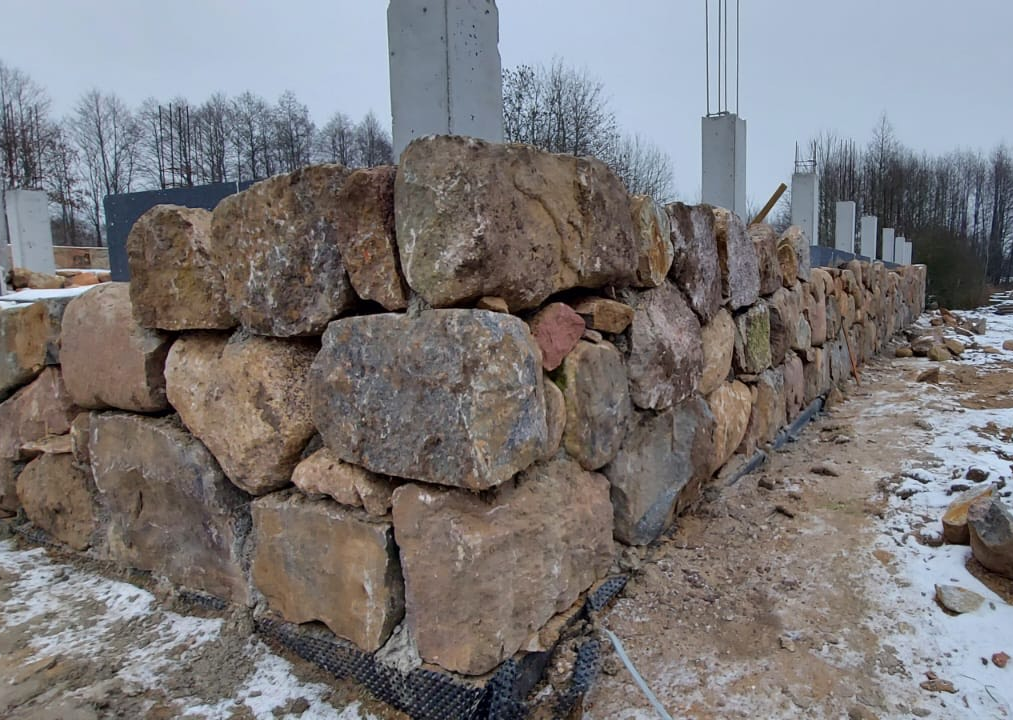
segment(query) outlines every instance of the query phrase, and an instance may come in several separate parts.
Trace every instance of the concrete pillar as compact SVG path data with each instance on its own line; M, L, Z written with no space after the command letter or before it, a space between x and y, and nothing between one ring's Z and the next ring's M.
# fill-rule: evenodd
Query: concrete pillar
M8 293L5 279L9 264L10 251L6 221L5 204L5 192L0 188L0 295Z
M395 159L414 138L432 134L466 135L496 142L503 142L503 116L501 62L498 46L499 38L498 10L494 0L391 0L387 9L393 142Z
M856 203L852 201L841 201L836 203L835 246L836 250L855 254Z
M880 259L886 262L894 262L895 232L895 228L883 228L882 235L882 247L880 255Z
M791 198L791 223L801 227L805 232L811 245L819 245L818 229L819 225L819 186L818 177L815 172L807 173L795 172L792 177Z
M876 251L878 227L878 216L862 216L861 221L861 249L860 254L871 260L876 259Z
M905 253L906 264L913 264L913 242L909 240L906 243L906 255Z
M708 204L729 209L748 223L746 203L746 121L734 114L727 113L702 118L702 202Z
M894 242L894 261L898 264L906 264L905 258L906 252L906 239L902 236L896 236Z
M12 265L39 272L51 274L55 272L55 264L47 195L44 191L21 189L6 190L5 197L7 228L11 245Z

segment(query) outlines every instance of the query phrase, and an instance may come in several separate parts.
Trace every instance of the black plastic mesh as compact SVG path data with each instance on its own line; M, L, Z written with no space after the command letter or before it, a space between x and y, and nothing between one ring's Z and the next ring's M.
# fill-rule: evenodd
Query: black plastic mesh
M598 612L607 606L622 590L628 582L628 576L623 575L610 578L604 582L593 592L588 595L586 603L587 607L594 612Z
M570 713L582 697L589 691L598 672L600 663L600 642L595 639L588 639L578 648L569 687L558 699L556 709L557 717L564 717Z
M179 589L178 596L181 601L191 606L207 610L218 612L225 612L228 608L228 602L214 596L199 592L185 589Z

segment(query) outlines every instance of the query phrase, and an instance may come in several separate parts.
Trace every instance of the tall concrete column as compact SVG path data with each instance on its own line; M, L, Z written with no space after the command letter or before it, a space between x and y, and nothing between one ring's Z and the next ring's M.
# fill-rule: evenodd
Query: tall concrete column
M852 201L841 201L836 203L835 244L835 250L851 253L855 253L856 202Z
M0 294L7 294L7 289L5 279L9 263L9 255L10 249L8 245L8 237L5 208L5 192L0 189Z
M702 202L730 210L748 223L746 203L746 121L731 112L702 118Z
M913 242L909 240L906 241L905 256L906 264L913 264Z
M11 245L12 265L39 272L51 274L55 272L55 263L47 195L44 191L21 189L6 190L5 197L7 228Z
M905 264L906 246L906 239L902 236L896 236L894 243L894 262L901 264Z
M876 251L878 227L878 216L862 216L861 221L861 250L860 254L870 260L874 260L877 256Z
M800 227L805 231L811 245L819 245L818 229L819 225L819 183L817 174L813 172L795 172L792 177L791 198L791 223Z
M895 232L895 228L883 228L882 235L882 247L879 258L885 262L894 262Z
M504 141L501 62L498 46L499 36L498 11L495 0L391 0L387 9L393 142L396 159L413 139L430 134L466 135L496 142Z

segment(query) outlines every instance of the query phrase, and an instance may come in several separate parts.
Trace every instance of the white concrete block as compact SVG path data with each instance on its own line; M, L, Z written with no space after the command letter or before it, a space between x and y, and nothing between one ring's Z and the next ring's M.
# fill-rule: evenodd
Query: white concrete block
M498 47L499 37L498 9L494 0L391 0L388 7L388 30L393 142L396 159L414 138L434 134L466 135L494 142L503 142L503 117L501 60Z
M819 245L818 229L819 225L819 181L816 173L796 173L792 176L791 199L791 223L801 227L809 238L811 245Z
M853 201L841 201L836 203L835 246L836 250L855 254L856 203Z
M702 202L708 204L729 209L747 222L746 193L746 121L733 113L702 118Z
M894 258L895 246L895 228L883 228L882 235L882 247L880 259L886 262L895 262Z
M878 216L863 216L861 219L861 249L860 254L870 260L877 259L876 250L878 227Z
M5 197L7 228L11 245L12 263L14 267L20 267L43 273L55 273L55 263L47 195L44 191L21 189L6 190Z
M894 242L894 262L901 264L906 264L905 255L906 257L906 239L902 236L896 236Z

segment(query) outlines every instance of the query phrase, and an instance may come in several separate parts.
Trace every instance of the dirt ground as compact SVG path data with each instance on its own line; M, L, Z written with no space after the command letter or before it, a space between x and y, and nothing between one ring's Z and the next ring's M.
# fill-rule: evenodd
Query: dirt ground
M915 378L932 363L919 359L878 358L862 371L862 383L758 471L729 486L712 485L701 502L662 543L648 550L625 549L620 564L638 572L602 622L623 641L634 663L673 718L1013 718L1013 664L1002 671L987 659L999 650L1013 654L1013 585L975 565L966 546L942 546L938 519L971 464L988 472L990 481L1009 481L1013 467L1013 353L988 354L971 350L960 360L943 365L939 383L918 383ZM135 578L112 579L108 570L8 540L0 540L0 717L22 720L116 718L406 718L303 662L279 656L250 635L249 616L177 615L172 596ZM614 652L608 651L600 675L582 708L586 720L645 720L657 717ZM986 596L984 608L959 617L946 614L933 600L934 583L955 583ZM930 692L919 687L929 671L954 683L956 693Z

